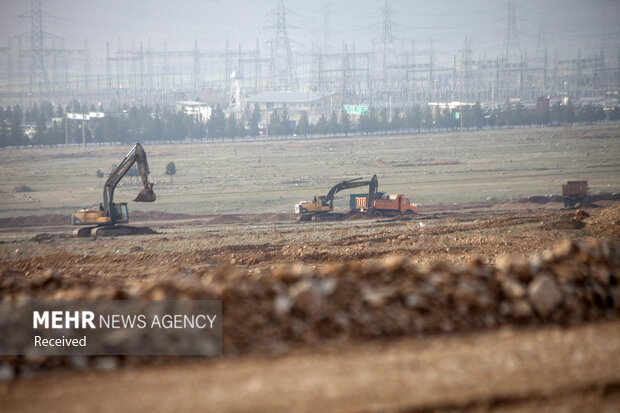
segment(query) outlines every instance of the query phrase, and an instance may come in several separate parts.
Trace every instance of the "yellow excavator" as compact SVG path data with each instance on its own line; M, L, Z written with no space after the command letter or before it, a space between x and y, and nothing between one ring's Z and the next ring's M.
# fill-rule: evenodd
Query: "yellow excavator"
M295 205L295 213L299 215L298 220L301 221L309 221L318 215L327 213L333 210L333 201L336 194L342 190L364 186L369 186L369 194L372 192L376 192L377 184L377 178L375 174L370 180L364 180L362 177L349 180L343 181L333 186L325 196L315 196L312 202L306 201L301 201Z
M89 227L78 228L74 230L73 234L78 237L124 235L129 235L147 232L135 227L120 225L128 223L128 211L126 202L113 203L114 192L117 185L134 164L137 163L141 179L144 187L133 201L138 202L154 202L156 198L153 188L154 184L151 180L146 154L140 143L136 143L119 165L109 176L104 186L103 193L103 201L98 208L81 209L72 214L71 221L73 225L89 225Z

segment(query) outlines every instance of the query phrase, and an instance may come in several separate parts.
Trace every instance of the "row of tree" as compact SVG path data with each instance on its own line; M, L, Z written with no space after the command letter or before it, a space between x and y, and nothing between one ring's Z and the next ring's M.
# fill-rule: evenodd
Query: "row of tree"
M59 105L55 108L48 101L38 106L33 106L24 111L18 106L0 108L0 146L39 145L51 145L65 143L67 136L70 143L82 143L82 126L87 143L131 143L137 141L181 141L187 138L212 140L224 138L256 137L260 134L271 136L287 136L295 133L301 136L312 134L332 135L341 134L346 135L353 131L365 134L411 132L471 129L531 126L580 122L591 123L607 120L620 120L620 107L605 111L602 107L590 105L576 107L569 104L540 105L530 111L519 104L506 103L502 108L484 111L480 104L459 108L444 108L418 105L405 109L372 107L353 124L351 117L346 111L332 112L329 116L323 115L315 122L311 123L307 113L302 113L296 123L287 112L282 110L269 113L268 122L262 123L263 115L258 107L247 106L241 116L226 115L219 105L214 107L206 124L191 116L165 108L145 106L131 107L124 111L106 113L106 117L91 119L85 123L67 120L64 113L87 110L75 102L64 108ZM35 124L34 133L28 138L23 131L24 122ZM90 106L89 111L104 110Z

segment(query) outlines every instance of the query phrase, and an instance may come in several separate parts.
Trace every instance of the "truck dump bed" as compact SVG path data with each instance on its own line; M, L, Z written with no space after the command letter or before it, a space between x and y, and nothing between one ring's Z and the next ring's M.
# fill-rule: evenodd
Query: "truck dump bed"
M562 185L562 191L563 197L583 197L587 196L588 192L588 180L582 181L569 181L565 184Z

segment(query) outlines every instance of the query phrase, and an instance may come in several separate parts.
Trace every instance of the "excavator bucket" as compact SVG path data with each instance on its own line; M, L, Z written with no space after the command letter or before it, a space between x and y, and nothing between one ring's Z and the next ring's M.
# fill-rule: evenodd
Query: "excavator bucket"
M156 196L152 189L149 189L145 188L143 189L142 189L134 200L136 202L153 202L156 200Z

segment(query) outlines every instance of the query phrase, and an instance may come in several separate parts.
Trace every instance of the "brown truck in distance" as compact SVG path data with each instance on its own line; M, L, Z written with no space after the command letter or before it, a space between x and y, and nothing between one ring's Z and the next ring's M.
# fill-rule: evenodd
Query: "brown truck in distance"
M588 183L587 179L582 181L569 181L565 184L562 185L562 192L564 207L570 208L574 208L577 203L583 204L589 201L588 187Z
M373 198L370 205L367 205L367 197L355 197L355 209L364 212L369 211L373 216L378 217L402 214L408 215L418 213L417 205L411 203L409 198L401 194L394 194L390 195L382 193L378 193Z

